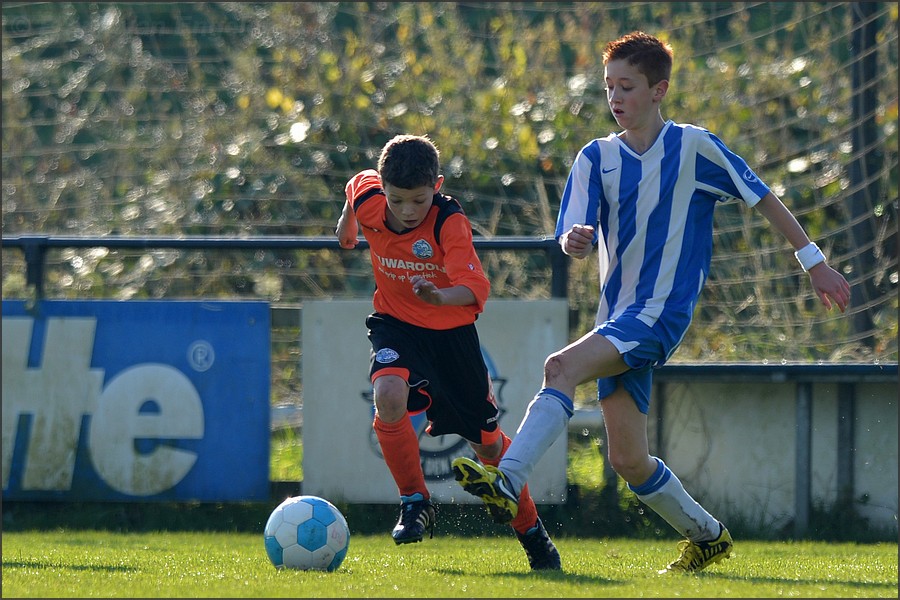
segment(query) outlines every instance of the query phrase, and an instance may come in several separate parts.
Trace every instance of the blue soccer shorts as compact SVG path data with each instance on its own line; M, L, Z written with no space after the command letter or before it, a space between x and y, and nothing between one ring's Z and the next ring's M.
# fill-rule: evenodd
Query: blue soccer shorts
M653 368L664 363L669 356L663 345L651 328L637 318L625 316L599 324L593 332L603 336L618 349L624 361L631 369L616 376L597 379L599 401L614 393L620 382L633 398L638 408L643 414L647 414L649 410Z

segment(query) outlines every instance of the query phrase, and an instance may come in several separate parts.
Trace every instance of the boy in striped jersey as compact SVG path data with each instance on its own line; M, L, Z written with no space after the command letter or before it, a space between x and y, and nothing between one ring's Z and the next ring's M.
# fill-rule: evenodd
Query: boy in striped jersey
M356 248L360 229L367 241L375 279L374 312L365 319L371 345L370 372L376 409L373 426L386 464L398 488L402 512L391 536L397 545L422 541L426 531L433 531L436 516L420 460L418 436L407 416L424 411L428 420L427 435L457 434L466 440L482 463L495 466L511 442L499 426L499 413L475 324L489 295L490 285L474 248L470 222L456 199L439 192L443 182L438 150L427 136L397 135L382 148L377 171L368 168L355 175L345 186L346 200L335 230L342 248ZM560 557L538 516L535 504L523 483L516 516L510 522L533 570L560 570Z
M688 494L675 474L659 458L649 455L647 423L653 369L663 365L682 342L710 268L715 204L733 197L760 211L770 224L788 240L820 301L830 310L835 304L843 313L850 299L849 283L831 267L792 214L744 162L707 129L662 119L660 106L668 90L673 54L670 46L644 32L633 32L607 44L603 57L609 108L622 131L587 143L577 155L566 183L555 233L565 254L579 259L588 256L597 244L601 287L596 327L578 340L551 355L545 360L543 385L530 404L516 436L497 468L478 465L464 458L454 461L455 477L466 490L482 498L494 514L516 515L518 494L538 460L565 429L572 414L576 386L596 379L607 434L609 463L641 501L654 510L685 538L679 544L680 556L659 573L699 571L730 556L733 541L727 529Z

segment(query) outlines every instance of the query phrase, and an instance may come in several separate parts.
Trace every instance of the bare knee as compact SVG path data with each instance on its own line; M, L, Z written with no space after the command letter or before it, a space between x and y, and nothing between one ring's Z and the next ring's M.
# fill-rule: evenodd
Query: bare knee
M544 380L548 385L552 385L562 377L564 372L564 360L561 352L555 352L547 357L544 364Z
M649 455L644 456L630 455L626 453L617 453L610 451L608 458L612 469L628 483L634 486L640 485L646 482L652 475L655 469L655 463Z
M374 400L377 417L387 423L393 423L406 416L409 388L407 384L402 378L395 376L383 376L376 379L374 383Z

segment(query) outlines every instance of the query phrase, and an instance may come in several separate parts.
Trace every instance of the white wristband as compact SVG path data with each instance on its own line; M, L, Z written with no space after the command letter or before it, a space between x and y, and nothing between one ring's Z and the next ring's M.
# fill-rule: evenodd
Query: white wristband
M825 261L825 256L819 248L814 242L810 242L808 245L799 250L794 253L805 273L808 272L810 268L820 263Z

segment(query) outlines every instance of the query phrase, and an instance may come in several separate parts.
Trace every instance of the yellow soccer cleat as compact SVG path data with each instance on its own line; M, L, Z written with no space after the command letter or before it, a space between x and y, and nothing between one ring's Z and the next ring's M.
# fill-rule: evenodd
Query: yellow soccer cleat
M491 516L496 523L508 523L514 519L518 511L518 500L504 474L498 469L490 465L482 465L466 457L459 457L452 462L452 468L455 478L466 492L481 498Z
M693 542L687 539L679 542L678 547L681 552L680 557L670 564L665 569L658 571L659 574L674 573L696 573L710 565L730 557L733 547L733 540L727 529L720 523L720 534L716 539L705 542Z

